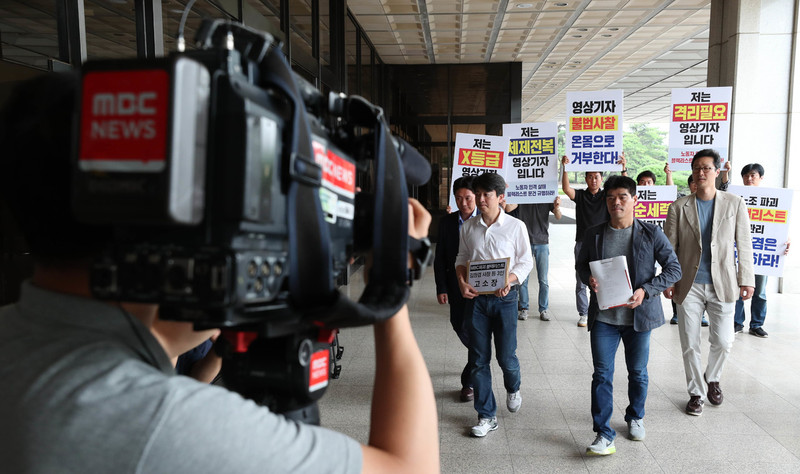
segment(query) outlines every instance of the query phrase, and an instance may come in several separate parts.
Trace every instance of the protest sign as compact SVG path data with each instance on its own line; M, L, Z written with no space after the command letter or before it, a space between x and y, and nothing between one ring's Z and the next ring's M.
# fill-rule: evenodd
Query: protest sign
M742 196L748 208L752 243L755 274L770 276L782 276L785 257L785 244L788 239L789 221L793 193L791 189L733 185L728 188L728 192Z
M730 106L732 94L732 87L712 87L703 88L672 89L672 97L671 120L669 136L668 158L671 170L690 170L692 157L700 150L711 148L720 154L723 163L728 160L728 154L730 123Z
M623 90L604 90L591 92L567 92L567 105L566 154L571 161L564 168L568 171L622 171L622 166L617 163L623 150Z
M558 193L558 181L559 175L557 153L557 124L553 122L543 123L503 124L503 134L508 140L508 151L504 166L505 178L508 185L506 196L506 202L510 204L545 203L552 203Z

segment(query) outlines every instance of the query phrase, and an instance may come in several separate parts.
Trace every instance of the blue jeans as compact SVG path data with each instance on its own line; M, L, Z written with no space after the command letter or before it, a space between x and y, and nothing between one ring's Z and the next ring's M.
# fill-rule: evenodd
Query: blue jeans
M536 264L537 278L539 283L538 304L538 312L547 311L549 303L548 299L549 291L549 286L547 278L549 267L549 244L531 244L532 253ZM519 309L529 309L529 298L528 283L529 277L526 278L519 288Z
M610 440L615 440L616 432L609 426L613 410L613 381L615 356L621 339L624 345L625 357L628 373L628 393L629 403L625 412L625 421L644 418L648 383L647 365L649 357L650 331L638 332L634 331L633 326L616 326L599 321L595 321L590 335L594 372L592 377L591 410L593 421L593 431Z
M587 292L589 288L584 284L583 284L576 269L575 273L576 283L575 291L576 295L576 304L579 315L584 316L588 315L589 300ZM575 262L576 262L582 245L582 241L576 241L574 249Z
M520 365L516 355L517 339L517 291L514 287L505 297L499 298L493 295L480 295L471 301L472 308L470 330L471 358L475 363L472 373L472 382L474 390L474 407L481 418L490 418L496 415L496 401L493 393L490 364L492 352L491 345L492 336L494 335L496 357L504 376L504 384L507 392L516 392L520 385Z
M762 327L764 323L767 309L766 290L767 276L763 275L755 275L755 287L753 296L750 305L751 314L750 319L750 328L753 329ZM734 321L734 327L744 327L745 316L744 311L744 302L740 297L735 304Z

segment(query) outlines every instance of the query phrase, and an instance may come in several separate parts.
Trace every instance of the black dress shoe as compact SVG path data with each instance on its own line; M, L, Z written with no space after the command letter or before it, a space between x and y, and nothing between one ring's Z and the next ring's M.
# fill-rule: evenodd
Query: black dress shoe
M760 327L756 328L750 328L749 331L750 334L761 338L766 338L768 337L768 333Z
M474 391L472 387L463 387L461 390L460 394L460 398L461 402L466 402L473 401L474 397Z
M690 415L697 416L702 415L703 407L704 402L702 401L700 396L691 396L689 401L686 407L686 413Z
M716 406L720 405L723 401L723 394L718 382L708 382L706 378L706 382L708 386L707 395L708 400L711 404ZM705 380L705 374L704 377Z

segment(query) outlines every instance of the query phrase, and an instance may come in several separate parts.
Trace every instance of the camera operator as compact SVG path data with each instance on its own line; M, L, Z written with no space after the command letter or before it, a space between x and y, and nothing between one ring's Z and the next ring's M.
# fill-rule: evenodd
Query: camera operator
M49 74L19 86L0 115L0 186L28 242L36 263L33 278L23 283L19 302L0 310L0 421L0 454L5 472L50 473L122 472L209 473L246 472L437 472L439 466L436 410L430 377L413 335L406 305L393 318L375 325L376 370L369 445L364 446L340 433L291 421L232 392L175 375L168 354L150 330L157 318L158 306L101 301L91 298L89 276L90 261L110 239L110 229L79 224L70 215L70 150L77 78L74 74ZM431 217L417 201L411 201L409 220L412 237L425 236ZM188 336L179 332L170 336L180 339ZM166 347L176 343L165 339Z

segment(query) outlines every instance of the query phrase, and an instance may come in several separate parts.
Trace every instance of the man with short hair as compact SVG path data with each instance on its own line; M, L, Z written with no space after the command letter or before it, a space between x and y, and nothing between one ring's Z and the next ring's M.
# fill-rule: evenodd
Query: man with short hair
M474 176L457 178L452 186L458 211L442 216L439 222L438 235L434 265L437 299L439 304L449 304L451 326L464 346L469 349L469 339L468 318L465 318L465 300L462 296L458 284L455 267L455 263L459 248L459 232L464 222L478 214L474 192L472 187ZM474 396L473 387L471 381L471 372L475 363L469 358L461 374L461 382L460 401L465 402L472 401Z
M509 213L516 210L518 218L524 222L527 228L533 256L536 266L538 285L538 308L540 320L549 322L550 316L548 311L549 301L549 286L548 281L549 259L549 215L551 211L557 220L561 219L560 199L558 195L551 204L540 203L536 204L507 204L504 209ZM528 283L529 277L528 275L519 287L518 320L527 320L529 307L529 294Z
M463 297L469 300L466 314L471 317L470 332L470 348L475 365L471 375L474 389L474 404L480 422L471 429L473 436L482 437L497 429L496 402L492 388L491 364L492 336L495 340L496 358L503 373L504 385L507 393L506 404L509 411L513 413L520 409L522 398L520 391L520 365L516 355L517 339L517 288L522 276L529 275L533 265L530 242L523 222L506 214L498 204L505 197L506 181L496 173L485 173L475 178L474 185L480 216L465 222L461 229L459 250L455 265L460 289ZM491 294L481 294L470 284L468 276L469 262L502 259L508 258L506 285Z
M754 293L750 305L750 318L749 333L760 338L767 338L768 334L762 327L765 321L767 307L766 290L767 276L756 274L755 279ZM742 180L745 186L759 186L764 175L764 170L763 166L757 163L752 163L744 166L741 171ZM736 301L734 316L734 329L735 333L739 333L743 332L745 318L743 301L741 298ZM790 244L787 240L784 255L788 254Z
M562 188L565 194L575 203L576 215L576 232L574 254L576 261L578 256L586 229L608 221L609 217L608 211L605 201L605 194L602 188L603 176L601 172L590 171L585 173L586 189L573 189L570 184L568 176L564 167L570 162L568 156L562 156ZM586 327L587 323L589 300L587 294L587 287L581 280L576 269L576 282L575 290L576 298L576 304L579 318L576 326ZM623 165L622 175L626 176L624 153L618 163Z
M698 416L702 414L705 397L714 405L719 405L724 401L720 381L724 366L734 341L733 316L735 302L738 297L746 300L752 297L754 284L752 248L748 213L742 197L715 189L715 180L720 172L720 156L715 150L705 149L696 153L692 160L692 175L697 186L696 193L678 199L670 206L665 226L665 231L682 265L682 277L674 286L665 291L665 297L674 299L678 306L679 332L688 391L690 399L686 407L687 414ZM700 332L702 311L708 312L710 349L705 372L701 367Z
M634 219L634 209L637 203L636 184L630 177L612 176L605 184L605 198L610 217L609 222L587 229L576 265L582 281L592 289L588 323L591 343L593 366L591 411L596 439L587 449L587 455L607 455L616 452L614 441L616 433L610 425L613 408L613 394L614 360L620 341L624 344L628 378L628 392L629 404L625 411L625 419L628 424L631 439L641 441L645 438L644 419L648 382L647 366L651 330L664 325L664 317L660 297L660 293L680 279L681 268L672 247L659 226ZM628 273L634 291L626 306L600 310L596 293L611 282L599 280L592 275L589 262L626 255ZM656 276L655 263L661 265L661 272Z
M655 185L656 177L654 173L649 170L642 171L637 177L636 180L638 186L651 186ZM670 183L666 183L669 185Z

